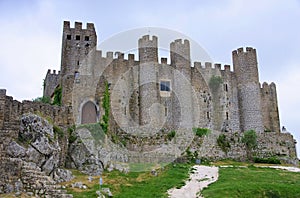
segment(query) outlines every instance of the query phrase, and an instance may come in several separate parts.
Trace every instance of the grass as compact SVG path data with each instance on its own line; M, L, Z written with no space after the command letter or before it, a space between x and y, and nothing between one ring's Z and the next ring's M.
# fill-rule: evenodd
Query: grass
M249 198L253 197L258 198L293 198L300 197L300 173L295 173L282 170L278 170L270 168L255 167L243 162L236 162L229 160L224 160L211 164L216 166L229 165L234 167L219 168L219 179L201 192L205 197L220 198L237 198L242 197ZM145 170L146 167L148 171L138 172L131 172L127 174L116 171L109 172L105 171L102 176L103 180L102 188L109 188L115 198L156 198L167 197L167 190L174 187L179 188L184 185L189 173L193 172L191 165L183 164L171 164L164 166L150 163L142 166L138 164L130 164L137 169ZM71 170L76 177L71 181L60 184L67 187L67 192L73 194L74 198L84 198L97 197L96 192L99 188L99 176L93 178L92 182L88 182L88 175L83 174L76 170ZM81 182L87 186L87 190L70 187L74 182ZM154 177L150 171L154 168L158 175ZM14 194L2 195L7 198L14 197ZM20 197L28 198L24 194ZM260 165L255 163L255 166ZM204 181L204 179L198 181Z
M128 198L132 197L139 198L167 197L167 190L174 187L179 188L185 184L185 180L188 178L191 165L183 164L170 164L162 168L156 168L158 175L154 177L149 171L145 172L131 172L127 174L116 171L108 172L104 172L102 176L103 180L103 188L109 188L115 198ZM71 181L66 183L61 183L67 187L68 193L73 194L74 198L96 197L96 191L99 190L99 176L93 178L95 179L91 182L88 181L88 176L74 170L73 173L76 177L75 179ZM88 189L87 190L72 188L69 185L78 181L80 181L87 185Z
M235 198L240 197L271 198L293 198L300 197L300 173L294 173L286 171L269 168L260 168L252 166L250 166L243 168L236 167L226 168L219 168L219 177L218 181L212 184L207 188L202 191L202 195L205 197L222 198L226 197Z

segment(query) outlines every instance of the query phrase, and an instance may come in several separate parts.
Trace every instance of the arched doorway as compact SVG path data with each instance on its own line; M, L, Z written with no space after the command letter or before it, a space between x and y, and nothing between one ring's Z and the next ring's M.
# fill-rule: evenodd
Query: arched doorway
M81 124L96 123L97 121L97 108L95 104L93 102L89 101L85 103L82 108L81 117Z

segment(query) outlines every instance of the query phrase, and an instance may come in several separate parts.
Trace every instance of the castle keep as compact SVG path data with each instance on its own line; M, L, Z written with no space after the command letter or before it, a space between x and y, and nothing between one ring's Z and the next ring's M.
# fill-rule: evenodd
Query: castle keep
M111 116L120 128L138 127L142 130L146 129L163 128L170 129L199 127L226 132L241 132L253 129L260 134L265 131L280 132L276 87L274 83L259 83L257 58L256 49L249 47L245 49L241 48L232 52L233 68L228 65L223 66L219 64L191 62L189 41L180 39L173 41L170 45L170 64L167 63L167 58L158 59L158 37L146 35L138 39L138 61L133 54L128 54L128 59L124 59L124 53L118 52L107 52L105 57L100 50L96 49L97 41L97 35L93 24L89 23L84 30L81 23L75 21L75 27L71 28L69 22L64 22L62 45L61 69L59 73L48 71L45 80L44 96L53 97L55 88L62 87L62 105L67 106L72 106L75 124L98 122L104 112L101 104L105 82L109 85L111 97Z

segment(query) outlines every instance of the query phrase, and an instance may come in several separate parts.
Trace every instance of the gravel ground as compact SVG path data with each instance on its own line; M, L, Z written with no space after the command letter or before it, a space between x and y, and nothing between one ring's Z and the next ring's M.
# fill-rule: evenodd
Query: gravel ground
M192 167L195 169L191 175L190 173L190 177L189 179L184 186L179 189L174 188L169 190L168 191L169 197L172 198L198 198L202 197L198 194L197 196L197 193L210 184L218 180L218 167L211 166L213 167L207 166L196 165Z

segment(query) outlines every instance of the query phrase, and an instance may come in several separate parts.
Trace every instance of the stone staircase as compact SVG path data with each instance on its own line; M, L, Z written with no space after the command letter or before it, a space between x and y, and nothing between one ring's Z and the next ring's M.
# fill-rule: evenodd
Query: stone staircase
M61 190L61 186L60 185L56 185L54 180L48 176L43 172L42 172L40 168L31 163L23 162L21 173L21 179L23 184L23 188L25 189L27 193L32 195L33 196L49 198L72 198L73 196L69 194L68 195L66 190Z

